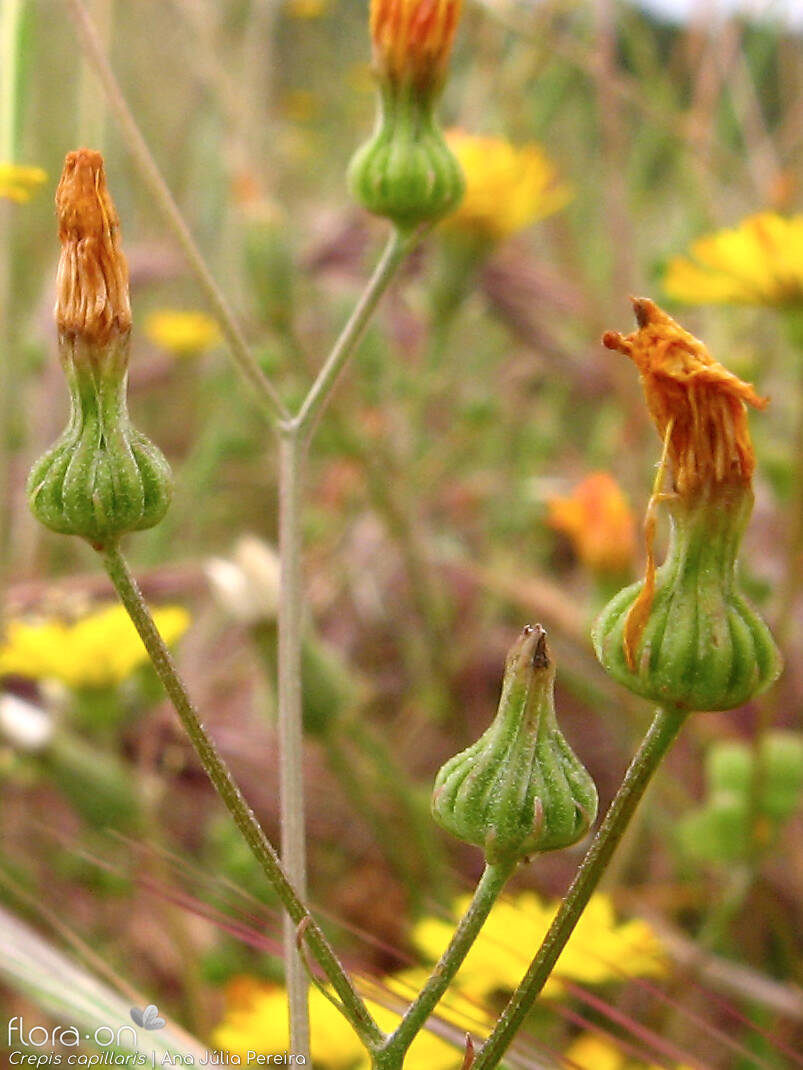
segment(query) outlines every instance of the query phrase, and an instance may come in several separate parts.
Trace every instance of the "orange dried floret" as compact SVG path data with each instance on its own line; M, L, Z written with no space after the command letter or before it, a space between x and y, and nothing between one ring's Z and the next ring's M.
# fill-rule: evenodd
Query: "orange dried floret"
M121 334L130 330L131 322L127 264L121 246L119 219L107 188L103 160L100 153L85 148L68 153L56 194L56 204L62 249L57 276L56 320L60 333L84 336L89 341L105 345L115 333Z
M704 344L684 329L648 298L633 298L638 329L627 336L611 331L603 335L603 344L628 356L638 367L648 407L661 437L666 440L667 458L671 466L675 492L687 498L718 484L740 483L749 485L756 463L749 432L745 403L763 410L769 400L757 395L752 385L744 382L711 357Z

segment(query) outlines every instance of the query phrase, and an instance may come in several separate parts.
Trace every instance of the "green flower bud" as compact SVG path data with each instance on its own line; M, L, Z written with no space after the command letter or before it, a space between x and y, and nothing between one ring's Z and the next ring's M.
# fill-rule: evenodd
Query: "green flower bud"
M461 167L446 142L430 105L405 91L384 90L381 95L377 126L371 139L357 151L349 168L349 184L354 197L370 212L389 219L403 230L421 223L433 222L453 211L463 197L465 186Z
M476 743L446 763L436 777L431 810L437 823L460 839L483 848L489 864L511 864L530 855L566 847L583 837L596 817L597 795L594 783L560 732L556 719L553 694L555 671L546 647L546 634L540 626L526 628L509 652L498 713L489 728Z
M606 671L631 691L655 702L690 710L726 710L738 706L767 689L780 673L781 658L767 625L740 592L736 575L736 558L742 534L752 508L752 493L742 490L689 502L679 499L669 502L672 530L666 560L656 572L649 614L642 627L633 665L628 658L625 636L630 614L643 598L646 580L629 586L615 596L596 621L592 634L595 650Z
M131 322L127 266L119 243L119 223L105 183L102 157L88 149L68 154L56 197L62 246L58 275L56 312L60 354L70 390L71 410L68 426L54 446L34 465L28 480L28 497L33 514L52 531L83 536L98 548L114 542L124 533L153 526L164 516L172 495L172 481L168 464L156 446L130 425L126 397Z

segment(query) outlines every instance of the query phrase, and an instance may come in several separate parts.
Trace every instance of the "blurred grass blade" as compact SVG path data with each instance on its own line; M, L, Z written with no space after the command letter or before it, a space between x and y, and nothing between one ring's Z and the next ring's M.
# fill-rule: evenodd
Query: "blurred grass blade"
M62 1024L91 1032L104 1027L112 1030L118 1040L114 1048L150 1055L154 1053L159 1064L164 1055L191 1057L197 1064L207 1051L198 1041L170 1023L156 1034L150 1032L145 1035L134 1029L130 1013L130 1000L123 998L107 985L91 975L8 911L0 906L0 977L13 988L31 999L42 1010ZM133 1042L135 1033L137 1037L136 1047Z

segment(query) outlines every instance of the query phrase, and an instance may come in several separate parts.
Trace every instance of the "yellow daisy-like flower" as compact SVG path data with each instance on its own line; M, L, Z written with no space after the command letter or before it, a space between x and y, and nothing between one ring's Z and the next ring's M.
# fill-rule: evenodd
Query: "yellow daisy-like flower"
M466 185L464 198L453 214L447 218L447 225L492 241L499 241L560 210L572 198L569 187L558 182L556 169L537 143L517 147L502 138L474 136L459 130L450 130L445 137L462 168Z
M217 322L209 316L201 312L172 309L153 311L146 319L144 329L147 336L154 344L177 356L195 356L219 343L221 337Z
M330 0L287 0L285 7L285 11L289 17L302 20L314 19L322 17L327 14L330 6Z
M25 203L29 201L38 188L47 181L47 173L39 167L25 166L7 163L0 163L0 199L6 199L18 203Z
M647 923L637 919L617 924L610 897L597 893L591 900L559 959L543 994L554 996L562 992L561 979L594 985L634 977L661 976L666 972L666 961L659 940ZM557 910L557 904L546 906L532 893L526 891L513 900L503 899L496 904L458 974L457 988L469 998L483 1000L496 990L514 990L543 939ZM452 923L428 917L417 924L412 933L414 944L428 959L437 959L445 948L453 931ZM461 916L469 903L465 896L455 904L455 917Z
M604 1036L589 1033L581 1036L571 1044L564 1054L564 1058L568 1065L579 1070L660 1070L657 1064L636 1060L628 1056L622 1048ZM692 1070L688 1067L679 1066L675 1070Z
M689 256L678 256L670 261L664 281L664 289L674 299L692 304L723 303L758 305L779 305L803 301L803 214L787 218L772 212L764 212L745 219L735 227L702 237L691 244Z
M275 1055L290 1051L286 994L283 988L244 978L232 983L227 990L227 1009L225 1017L213 1033L213 1042L218 1049L246 1060L249 1052L264 1055ZM370 1070L371 1060L347 1020L317 988L312 988L309 996L312 1065L321 1070ZM461 1058L457 1048L424 1029L413 1042L404 1063L406 1070L453 1070ZM398 1025L399 1016L368 999L367 1006L381 1028L389 1033Z
M7 624L5 641L0 648L0 675L18 675L34 679L56 679L72 689L99 688L118 685L147 660L147 653L123 606L113 605L92 613L72 624L53 619L40 621L12 620ZM185 633L190 621L189 613L181 606L165 606L154 611L153 617L167 644L175 642Z

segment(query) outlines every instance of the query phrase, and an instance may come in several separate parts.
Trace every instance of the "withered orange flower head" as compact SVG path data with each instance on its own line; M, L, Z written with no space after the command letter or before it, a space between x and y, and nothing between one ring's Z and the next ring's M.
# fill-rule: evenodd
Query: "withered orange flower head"
M90 342L105 346L115 334L123 334L131 329L128 268L121 246L119 219L107 188L103 159L99 152L83 148L67 154L56 194L56 204L62 250L57 275L56 321L61 334L80 336Z
M434 92L439 89L444 79L461 10L463 0L371 0L371 28L375 66L380 79L397 86L410 84L413 88L426 92Z
M718 486L750 485L755 461L747 420L746 403L763 409L769 402L756 394L751 384L744 382L711 357L704 344L684 329L648 298L633 298L633 303L638 329L626 336L607 331L602 340L604 345L629 357L639 370L649 411L666 446L667 457L671 466L675 492L687 499Z

